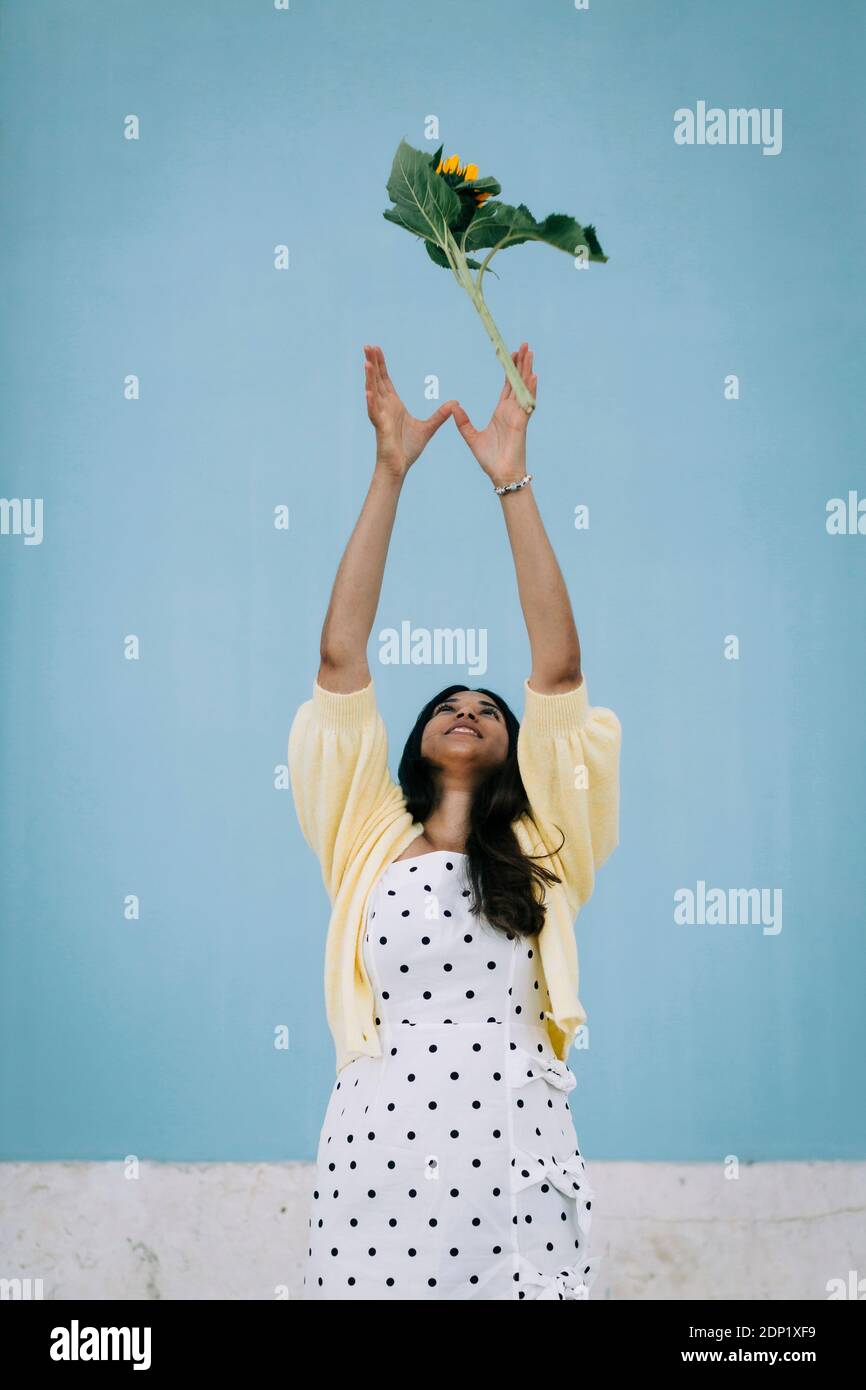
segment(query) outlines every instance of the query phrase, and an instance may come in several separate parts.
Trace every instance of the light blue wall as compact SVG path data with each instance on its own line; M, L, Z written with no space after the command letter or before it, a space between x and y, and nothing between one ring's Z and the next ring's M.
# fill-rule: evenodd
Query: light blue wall
M180 5L8 0L3 7L2 496L44 498L43 544L0 536L4 615L2 699L2 1157L266 1159L312 1157L334 1069L320 983L327 900L286 790L274 787L294 709L310 694L329 586L372 470L372 435L363 404L362 343L380 342L409 405L422 414L427 373L481 420L499 391L500 369L466 298L411 238L382 219L389 162L401 136L423 147L425 115L437 114L446 147L501 178L505 198L595 223L611 262L577 274L566 257L536 246L504 252L487 296L507 340L533 344L541 386L529 440L537 497L573 595L591 701L614 707L624 724L622 839L577 927L591 1047L573 1055L577 1131L589 1158L852 1158L866 1155L863 1103L864 536L828 536L826 501L866 487L862 445L865 10L854 3L595 0L584 14L567 0L336 4L186 0ZM401 505L377 624L487 628L490 684L520 709L528 653L499 505L450 424L410 477ZM675 925L673 892L700 880L711 886L782 888L783 930ZM783 150L674 144L674 110L697 104L783 108ZM417 708L460 668L381 667L369 650L394 764ZM291 270L274 271L273 246L290 245ZM140 895L141 922L124 921L125 895ZM141 377L141 401L123 399L126 374ZM123 659L125 635L140 636L141 660ZM723 399L726 374L740 376L740 401ZM590 505L590 530L573 529L576 504ZM280 502L292 509L288 533L271 523ZM122 138L127 114L140 117L141 139ZM740 660L723 658L725 635L740 637ZM289 1052L272 1047L277 1025L290 1028Z

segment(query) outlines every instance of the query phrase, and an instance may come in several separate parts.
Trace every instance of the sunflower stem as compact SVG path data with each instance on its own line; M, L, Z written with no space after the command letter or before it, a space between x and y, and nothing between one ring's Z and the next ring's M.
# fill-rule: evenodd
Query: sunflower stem
M530 415L535 408L535 399L527 388L487 307L480 284L480 272L477 284L473 279L464 255L450 231L446 233L450 244L446 250L456 278L469 295L508 378L519 404Z

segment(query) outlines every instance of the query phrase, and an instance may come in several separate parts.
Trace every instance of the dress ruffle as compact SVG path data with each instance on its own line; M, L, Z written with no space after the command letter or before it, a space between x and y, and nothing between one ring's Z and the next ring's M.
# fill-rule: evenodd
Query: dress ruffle
M544 1156L528 1150L517 1150L512 1169L512 1179L515 1192L522 1191L538 1183L548 1183L575 1203L576 1222L583 1238L583 1245L587 1245L592 1221L591 1210L594 1191L586 1176L584 1160L578 1151L562 1159ZM518 1298L525 1300L571 1300L586 1299L599 1271L602 1257L583 1253L575 1263L550 1274L543 1273L523 1255L518 1256Z
M516 1148L512 1159L511 1172L512 1191L517 1194L537 1184L549 1184L574 1203L576 1223L586 1247L591 1225L591 1212L594 1190L587 1176L585 1161L577 1148L563 1157L545 1154L530 1149ZM603 1257L584 1253L572 1264L552 1273L544 1273L525 1255L517 1254L517 1293L519 1299L545 1301L586 1299L598 1274ZM518 1044L510 1053L509 1081L514 1090L541 1079L565 1096L576 1086L576 1077L564 1061L548 1056L534 1054Z
M538 1183L549 1183L567 1197L576 1202L578 1227L583 1233L588 1235L591 1223L591 1205L594 1192L585 1174L585 1163L578 1150L562 1159L542 1155L525 1149L516 1149L512 1164L512 1189L516 1194Z
M518 1299L525 1301L571 1301L586 1300L598 1274L601 1261L599 1256L590 1256L572 1266L564 1267L552 1274L541 1273L530 1260L521 1255L518 1259Z
M576 1077L564 1061L548 1056L535 1055L519 1044L514 1046L509 1055L509 1084L512 1089L518 1089L537 1079L542 1079L564 1093L570 1092L576 1086Z

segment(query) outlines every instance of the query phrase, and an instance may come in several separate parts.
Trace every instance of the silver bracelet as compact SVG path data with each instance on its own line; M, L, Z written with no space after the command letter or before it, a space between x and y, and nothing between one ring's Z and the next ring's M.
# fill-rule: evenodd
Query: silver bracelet
M533 474L526 474L522 480L502 486L496 486L495 491L497 495L501 495L519 490L528 484L532 479Z

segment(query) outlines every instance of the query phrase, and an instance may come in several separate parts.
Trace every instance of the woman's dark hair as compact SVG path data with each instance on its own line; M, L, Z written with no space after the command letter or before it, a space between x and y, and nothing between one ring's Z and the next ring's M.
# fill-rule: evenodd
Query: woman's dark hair
M535 862L536 857L523 854L511 823L531 809L517 761L518 720L505 701L496 693L486 688L475 688L492 699L503 713L509 741L508 752L503 763L492 769L476 789L472 803L466 849L468 881L472 891L471 912L477 916L482 914L493 926L509 934L536 935L545 923L544 884L562 882L553 871ZM421 753L422 734L438 705L467 686L452 685L442 690L422 708L406 742L398 768L398 779L414 822L424 823L437 805L440 793L435 767Z

